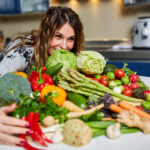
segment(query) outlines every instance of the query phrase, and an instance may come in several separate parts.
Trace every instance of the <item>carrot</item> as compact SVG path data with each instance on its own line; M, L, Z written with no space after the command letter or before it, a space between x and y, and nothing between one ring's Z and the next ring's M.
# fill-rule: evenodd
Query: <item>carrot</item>
M110 104L110 110L114 112L119 113L123 110L122 108L115 104Z
M129 104L129 103L124 101L120 101L119 105L120 105L121 108L128 110L130 110L138 114L139 116L150 119L150 114L147 113L142 110L140 110L140 109L136 107L131 104Z

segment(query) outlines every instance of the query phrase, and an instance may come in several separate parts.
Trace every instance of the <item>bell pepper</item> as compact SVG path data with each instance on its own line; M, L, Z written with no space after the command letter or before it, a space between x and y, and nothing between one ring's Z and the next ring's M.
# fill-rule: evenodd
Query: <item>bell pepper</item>
M67 94L65 90L57 86L53 85L47 85L49 86L45 86L41 91L40 101L43 102L45 102L45 98L43 98L51 92L51 95L48 97L52 97L52 101L54 102L59 106L61 106L64 102L65 100L66 102L66 98Z
M34 71L31 72L29 79L29 81L31 85L33 91L37 91L37 90L41 91L42 88L47 85L53 85L54 84L53 79L52 77L44 73L43 73L46 69L46 67L42 68L44 67L41 67L38 72Z

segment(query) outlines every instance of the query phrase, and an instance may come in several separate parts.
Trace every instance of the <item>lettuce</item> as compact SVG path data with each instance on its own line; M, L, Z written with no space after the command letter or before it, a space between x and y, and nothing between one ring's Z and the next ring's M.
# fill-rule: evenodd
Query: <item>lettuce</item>
M95 51L82 51L78 54L77 59L77 66L79 70L86 74L92 75L94 74L98 74L102 73L104 68L106 64L106 62L103 56L99 53Z
M63 72L67 72L66 71L68 68L77 69L77 59L74 53L68 51L63 49L57 49L59 50L55 50L51 56L50 55L46 62L46 66L45 64L46 67L51 67L57 64L58 63L62 63L63 65L63 67L61 71Z

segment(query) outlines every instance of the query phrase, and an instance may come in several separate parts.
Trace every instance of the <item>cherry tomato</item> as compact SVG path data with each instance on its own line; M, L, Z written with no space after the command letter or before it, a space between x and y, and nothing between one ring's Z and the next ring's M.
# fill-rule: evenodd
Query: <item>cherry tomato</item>
M133 90L139 87L140 86L136 83L131 83L130 88L131 86L132 91Z
M147 97L147 93L148 95L150 92L150 90L145 90L144 92Z
M130 89L123 89L125 90L121 93L124 95L128 96L132 96L132 90Z
M107 76L103 75L100 79L99 82L105 86L108 86L109 78Z
M100 81L98 79L88 75L87 77L98 82Z
M133 83L137 82L138 80L138 75L134 74L131 74L129 77L130 81Z
M125 84L123 85L124 87L124 89L130 89L130 86Z
M129 84L130 81L128 76L125 76L121 78L121 81L123 85L126 84L126 85Z
M115 79L115 73L113 72L107 72L106 76L111 80Z
M125 72L121 69L116 69L115 72L115 76L120 79L125 76Z

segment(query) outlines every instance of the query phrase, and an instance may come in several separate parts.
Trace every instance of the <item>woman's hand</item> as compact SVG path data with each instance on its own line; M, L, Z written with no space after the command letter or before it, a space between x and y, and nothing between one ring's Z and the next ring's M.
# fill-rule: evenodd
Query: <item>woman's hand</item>
M16 145L20 146L26 144L26 141L25 140L18 137L16 136L19 134L29 134L32 132L26 127L29 127L29 123L25 121L12 117L8 116L7 114L14 111L16 107L16 105L15 104L11 104L13 105L2 107L0 109L0 144L11 145Z

